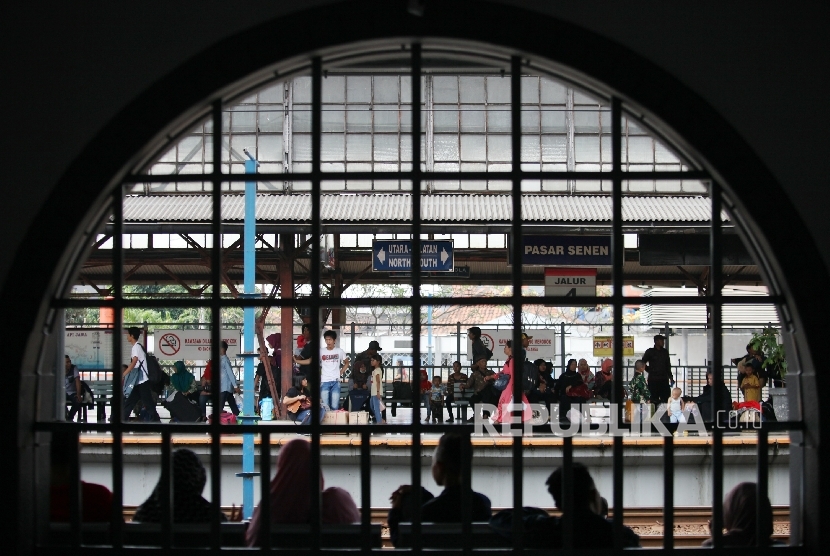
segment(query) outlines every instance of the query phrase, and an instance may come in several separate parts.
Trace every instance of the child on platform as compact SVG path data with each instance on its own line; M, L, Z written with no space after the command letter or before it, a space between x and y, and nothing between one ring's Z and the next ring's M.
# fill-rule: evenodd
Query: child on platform
M439 375L434 375L432 382L432 387L430 393L430 406L433 423L439 422L443 423L443 411L444 399L446 395L447 389L446 385L442 384L442 377Z
M667 413L669 416L671 423L685 423L686 421L683 411L685 408L685 403L681 397L682 390L676 387L672 389L672 393L667 405Z
M745 376L744 377L740 384L740 389L744 392L745 401L750 402L748 401L761 402L761 382L759 376L754 371L753 367L749 365L740 365L739 368L741 368Z

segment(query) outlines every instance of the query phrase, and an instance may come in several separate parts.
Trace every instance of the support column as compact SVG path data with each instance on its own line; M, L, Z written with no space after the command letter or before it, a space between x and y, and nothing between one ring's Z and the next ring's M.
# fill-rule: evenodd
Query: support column
M294 308L283 306L280 310L281 352L281 391L284 395L291 386L293 375L293 350L296 345L293 330ZM280 295L282 299L292 299L294 295L294 275L293 271L294 261L293 256L295 236L291 234L280 234L279 240L282 250L279 271ZM280 408L280 418L284 419L287 417L285 408L283 404L278 404Z

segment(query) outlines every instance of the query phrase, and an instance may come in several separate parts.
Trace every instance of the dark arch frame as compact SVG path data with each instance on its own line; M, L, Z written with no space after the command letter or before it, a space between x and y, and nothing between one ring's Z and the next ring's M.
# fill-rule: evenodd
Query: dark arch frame
M821 290L830 280L827 269L818 264L803 273L805 261L820 261L816 246L785 192L746 142L711 106L671 75L639 55L607 39L569 23L508 6L465 0L455 2L423 1L423 15L412 15L404 1L354 0L277 18L215 44L149 88L110 122L80 154L59 181L35 220L36 224L29 230L14 258L9 275L13 276L25 268L33 278L24 290L7 287L0 294L0 301L10 314L19 315L17 326L8 328L7 346L26 346L7 355L7 368L19 370L9 375L10 412L17 417L7 429L6 441L21 450L6 480L19 486L13 504L4 505L7 521L16 520L32 491L33 442L31 406L19 400L32 400L38 382L32 379L39 364L44 322L49 310L49 295L58 288L75 251L78 230L96 220L92 211L134 163L138 154L174 122L190 117L205 100L220 97L228 87L280 59L288 60L347 43L425 37L484 42L511 52L555 61L600 82L626 101L646 108L678 135L669 138L691 147L708 166L706 170L723 183L735 201L737 216L763 213L770 206L776 206L778 220L787 224L768 234L753 218L742 218L745 229L750 232L770 284L784 296L793 312L790 319L798 341L790 341L791 364L802 370L804 408L797 408L810 423L802 451L806 498L802 518L805 543L818 546L822 495L830 490L819 471L819 450L826 433L818 417L818 392L825 391L829 379L813 373L813 362L820 360L817 348L826 337L823 328L804 324L821 322L830 306ZM22 524L17 525L11 542L25 550ZM63 214L86 214L82 222L65 222ZM457 24L463 13L464 26ZM103 161L100 152L110 153ZM28 369L25 381L21 369ZM367 17L354 19L356 13Z

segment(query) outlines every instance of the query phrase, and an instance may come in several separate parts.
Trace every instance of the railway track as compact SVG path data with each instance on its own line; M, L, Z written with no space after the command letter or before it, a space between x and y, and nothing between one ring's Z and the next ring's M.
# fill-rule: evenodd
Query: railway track
M709 508L693 507L676 507L674 513L674 546L679 547L689 547L698 546L709 537L708 521L711 515ZM643 548L658 548L663 546L663 508L648 507L646 508L629 508L624 511L624 523L640 536L641 544ZM785 506L774 506L773 511L774 539L784 542L789 541L789 508ZM382 524L382 540L384 548L392 548L388 530L385 526L388 508L372 508L371 513L371 522ZM124 521L130 521L136 511L136 506L124 506ZM552 508L546 508L551 515L559 515L558 511ZM232 508L225 506L222 510L229 515ZM494 513L505 508L493 508Z

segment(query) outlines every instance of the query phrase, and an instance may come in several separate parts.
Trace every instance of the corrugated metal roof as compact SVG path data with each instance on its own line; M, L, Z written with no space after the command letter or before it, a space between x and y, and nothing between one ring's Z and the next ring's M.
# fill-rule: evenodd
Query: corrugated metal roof
M770 323L775 324L779 322L777 309L772 303L764 303L765 292L761 290L724 288L723 294L725 298L722 313L722 323L726 325L752 323ZM701 297L701 305L664 305L642 304L641 309L641 318L644 323L648 323L658 326L666 322L700 325L705 325L707 321L707 306L705 305L707 298ZM654 288L645 292L642 296L655 298L669 296L697 297L697 290L693 288ZM728 305L728 296L759 296L759 304Z
M411 196L407 194L369 194L365 195L323 195L321 201L321 217L324 222L346 222L411 221ZM509 195L425 195L422 199L422 220L426 222L509 222L512 214L512 201ZM525 222L610 222L612 213L611 200L609 196L523 195L522 210ZM211 196L178 195L128 196L124 203L125 222L209 222L212 214ZM631 222L709 222L710 200L703 197L675 196L624 196L623 201L623 221ZM258 221L275 222L308 222L311 209L311 196L307 194L288 195L258 195L256 213ZM224 221L242 221L244 217L244 197L240 195L224 195L222 203L222 213ZM724 212L724 221L729 219Z

